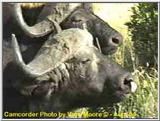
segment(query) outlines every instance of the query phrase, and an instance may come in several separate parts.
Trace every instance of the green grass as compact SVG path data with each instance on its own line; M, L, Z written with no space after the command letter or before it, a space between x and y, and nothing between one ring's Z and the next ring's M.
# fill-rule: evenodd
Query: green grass
M151 71L150 73L144 69L142 68L140 68L136 70L135 69L134 74L135 80L138 86L138 88L135 94L131 95L123 102L118 104L119 107L118 112L118 113L129 112L135 113L136 114L132 117L128 116L124 117L121 118L157 118L158 116L158 88L157 69L156 71L153 67L150 71Z
M113 55L114 60L124 67L131 71L132 71L132 75L134 76L134 79L138 86L137 91L133 94L129 96L126 100L118 104L118 107L115 112L119 114L123 114L126 113L126 115L119 116L122 118L158 118L158 73L157 69L154 68L144 67L139 66L137 60L136 61L136 56L134 53L134 49L131 41L129 39L127 40L126 40L122 46L114 56ZM130 113L132 114L127 114Z

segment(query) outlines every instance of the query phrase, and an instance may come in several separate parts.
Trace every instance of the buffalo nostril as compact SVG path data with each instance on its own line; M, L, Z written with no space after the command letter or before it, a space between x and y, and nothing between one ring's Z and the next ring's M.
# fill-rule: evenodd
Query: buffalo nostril
M137 88L137 86L135 82L134 82L132 78L125 78L124 82L123 83L123 84L131 89L131 92L135 92Z
M112 36L112 39L111 40L113 44L117 46L121 44L122 44L123 40L123 37L120 35L116 35Z
M124 86L125 85L131 86L131 82L134 80L130 78L130 79L125 78L124 82Z

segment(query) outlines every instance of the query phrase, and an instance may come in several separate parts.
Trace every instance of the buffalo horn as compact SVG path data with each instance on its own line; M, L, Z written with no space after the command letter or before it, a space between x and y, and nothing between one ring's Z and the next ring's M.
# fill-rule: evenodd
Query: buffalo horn
M48 19L46 19L38 23L33 26L31 26L27 25L27 24L24 19L22 13L21 5L20 3L17 3L13 4L13 15L16 20L22 29L28 36L33 37L41 37L46 35L53 31L55 28L56 30L56 32L60 32L61 30L61 28L58 23L53 20L52 21Z
M19 47L17 40L14 34L12 34L12 45L14 58L16 63L20 68L22 70L24 70L22 71L30 77L36 78L37 77L41 75L40 73L39 75L39 73L34 70L36 69L34 69L29 66L25 64L22 58L22 57Z

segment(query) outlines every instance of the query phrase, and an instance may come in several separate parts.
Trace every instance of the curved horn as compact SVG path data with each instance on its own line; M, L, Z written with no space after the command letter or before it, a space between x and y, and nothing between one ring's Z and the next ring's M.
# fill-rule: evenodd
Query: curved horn
M56 43L52 45L50 42L51 41L46 41L46 42L41 48L35 57L30 63L26 65L22 58L22 57L17 40L14 34L12 34L12 45L14 58L15 62L20 68L24 73L30 77L35 78L40 76L52 70L60 65L60 63L61 63L68 59L71 55L69 50L65 50L61 43ZM50 53L51 52L53 53Z
M67 60L72 58L76 54L78 54L78 50L81 48L83 49L86 45L86 47L91 46L92 48L93 44L92 42L93 38L92 35L86 31L81 29L74 28L72 29L65 30L60 33L55 35L52 39L46 41L36 55L33 60L26 65L23 60L21 55L17 40L14 34L12 34L12 44L14 55L15 61L16 63L23 71L26 74L31 77L36 77L44 75L56 68ZM72 38L73 36L73 40Z
M38 23L33 26L28 26L24 20L22 13L21 5L20 3L16 3L14 4L13 5L13 15L16 20L25 33L31 37L41 37L46 35L52 31L54 30L54 27L58 33L59 32L61 31L61 29L58 23L56 23L53 19L52 21L48 19L42 21Z
M24 72L26 74L30 77L33 77L34 78L39 76L42 75L37 72L32 68L26 65L23 60L22 57L19 47L17 40L14 34L12 34L12 45L14 58L16 63Z

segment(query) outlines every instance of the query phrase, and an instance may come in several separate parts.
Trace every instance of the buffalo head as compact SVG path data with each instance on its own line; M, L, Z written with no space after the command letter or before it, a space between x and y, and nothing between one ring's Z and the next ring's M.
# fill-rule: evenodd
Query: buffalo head
M74 28L72 29L68 29L63 31L46 41L33 60L29 63L25 64L22 58L19 48L15 35L12 35L12 43L15 60L16 64L23 73L24 74L21 79L17 79L17 87L23 95L31 96L31 105L30 110L35 111L65 111L80 107L89 106L98 106L109 105L121 101L129 92L135 92L136 86L130 73L122 68L121 67L104 56L93 46L93 38L91 34L85 30Z
M61 24L62 29L73 28L77 28L86 29L93 35L94 39L94 45L96 45L98 47L97 41L99 41L99 45L103 54L107 55L116 52L117 48L122 42L123 39L121 34L114 29L107 23L103 21L103 20L93 13L91 9L87 10L83 8L79 7L68 16ZM85 5L84 6L85 8ZM97 39L99 40L96 40Z
M60 32L61 29L77 28L86 29L93 35L94 39L94 45L101 49L102 53L106 55L116 52L118 46L122 43L123 39L122 40L122 35L114 29L108 24L101 19L93 13L91 9L85 8L91 5L89 4L83 4L80 6L76 8L66 17L65 17L63 21L59 23L54 20L55 19L55 15L54 14L48 15L45 19L38 23L33 26L28 26L26 22L24 21L20 4L18 3L14 4L13 5L13 14L18 23L24 31L27 34L31 37L42 37L51 33L55 31ZM59 27L58 28L58 24L60 24L61 28ZM55 9L50 8L53 10Z

